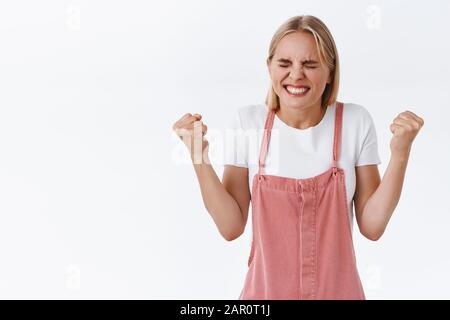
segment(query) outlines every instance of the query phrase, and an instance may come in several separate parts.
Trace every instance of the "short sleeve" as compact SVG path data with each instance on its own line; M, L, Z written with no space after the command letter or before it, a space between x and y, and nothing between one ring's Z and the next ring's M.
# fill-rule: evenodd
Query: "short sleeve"
M242 125L241 117L238 109L238 111L234 113L228 121L225 128L224 141L224 158L223 165L231 165L248 168L247 149L247 141L244 129Z
M363 115L362 136L360 150L358 159L356 162L356 166L368 165L375 164L380 164L381 162L378 150L378 145L376 129L372 118L369 112L365 109L363 109Z

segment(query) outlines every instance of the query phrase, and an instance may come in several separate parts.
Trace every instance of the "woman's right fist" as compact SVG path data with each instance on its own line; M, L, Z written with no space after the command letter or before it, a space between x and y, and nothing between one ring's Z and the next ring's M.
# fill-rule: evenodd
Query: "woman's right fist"
M203 117L199 114L195 114L187 113L173 124L172 128L175 132L185 144L189 151L193 160L197 163L200 161L195 159L202 159L201 162L203 162L203 154L207 153L207 149L209 145L208 141L204 136L207 131L207 127L200 119Z

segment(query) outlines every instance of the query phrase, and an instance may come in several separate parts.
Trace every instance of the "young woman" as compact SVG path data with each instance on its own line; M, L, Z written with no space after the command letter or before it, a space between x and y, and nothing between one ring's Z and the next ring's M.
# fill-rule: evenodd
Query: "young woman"
M390 145L391 158L381 182L377 165L381 163L379 159L375 127L368 111L358 104L337 102L339 79L339 61L336 46L330 31L318 18L311 16L297 16L289 19L277 30L271 41L267 61L271 82L271 86L264 104L240 107L234 126L243 130L261 129L256 158L251 156L250 147L236 148L237 158L226 159L222 182L218 178L208 160L208 142L204 136L207 130L199 114L186 114L172 126L182 138L186 135L191 139L182 139L189 148L205 205L224 238L231 241L244 233L251 199L252 217L252 241L246 278L239 299L366 299L358 272L352 238L354 201L356 219L361 233L367 238L375 241L381 237L398 202L412 143L424 123L423 119L409 111L401 112L389 127L393 135ZM197 153L193 147L195 136L199 139Z

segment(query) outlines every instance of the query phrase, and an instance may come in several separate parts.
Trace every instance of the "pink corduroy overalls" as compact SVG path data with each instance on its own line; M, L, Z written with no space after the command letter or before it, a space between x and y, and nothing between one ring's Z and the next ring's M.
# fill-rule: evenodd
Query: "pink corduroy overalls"
M311 178L299 179L264 174L263 169L268 148L275 112L268 110L259 161L259 171L253 178L251 203L252 209L252 240L245 283L239 297L240 300L257 299L282 299L286 300L301 299L358 299L365 300L365 296L357 268L350 224L346 193L344 170L337 166L339 155L341 139L343 106L342 102L336 102L332 166L326 171Z

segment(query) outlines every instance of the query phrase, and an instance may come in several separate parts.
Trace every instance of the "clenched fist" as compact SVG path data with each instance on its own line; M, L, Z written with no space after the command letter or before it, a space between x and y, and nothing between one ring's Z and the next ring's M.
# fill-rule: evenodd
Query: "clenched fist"
M205 161L210 161L207 159L207 155L209 144L207 140L204 136L207 132L207 127L200 119L203 117L199 114L195 114L187 113L173 124L172 128L175 132L182 140L185 144L189 151L192 159L196 163L202 163Z
M424 120L409 110L401 113L394 119L392 124L390 125L390 129L393 134L390 144L391 152L394 155L399 156L403 158L408 158L412 143L417 134L424 124Z

